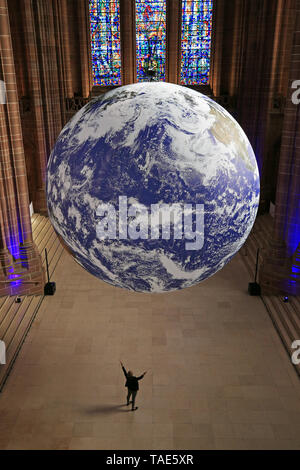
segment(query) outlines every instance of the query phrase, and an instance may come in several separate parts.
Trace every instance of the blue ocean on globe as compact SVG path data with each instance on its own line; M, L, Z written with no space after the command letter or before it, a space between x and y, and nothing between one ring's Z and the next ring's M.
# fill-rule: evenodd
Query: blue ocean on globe
M239 250L247 238L255 220L259 201L259 175L255 155L243 130L230 114L210 98L194 90L174 84L159 82L148 82L119 87L89 102L70 120L59 135L48 162L47 175L47 199L49 216L55 229L80 265L93 275L112 285L140 292L163 292L186 288L206 279L221 269ZM120 200L127 201L128 213L127 227L120 215ZM170 233L164 232L163 211L167 212L169 207L173 207L169 220ZM163 208L158 218L151 215L152 207ZM188 237L184 230L186 220L193 221ZM202 216L200 229L197 224L197 214ZM175 237L175 229L179 233L182 228L182 236ZM102 235L106 226L108 232ZM138 235L143 230L143 237Z

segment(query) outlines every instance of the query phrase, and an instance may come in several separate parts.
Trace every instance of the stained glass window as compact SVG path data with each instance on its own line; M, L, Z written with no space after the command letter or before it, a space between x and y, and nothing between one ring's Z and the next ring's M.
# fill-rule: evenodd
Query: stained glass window
M182 0L182 31L181 54L181 83L186 85L201 84L209 84L210 59L211 40L212 18L212 14L213 0Z
M121 85L121 65L120 42L120 19L119 0L90 0L89 4L90 12L91 40L92 59L93 77L94 85Z
M166 38L166 0L136 0L136 50L137 72L137 82L148 81L165 81Z

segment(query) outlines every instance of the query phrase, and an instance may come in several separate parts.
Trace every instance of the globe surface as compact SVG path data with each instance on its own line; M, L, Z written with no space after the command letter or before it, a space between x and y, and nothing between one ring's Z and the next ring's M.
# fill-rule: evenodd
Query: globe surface
M116 286L141 292L162 292L189 287L211 276L223 267L237 252L246 240L256 217L259 199L259 175L255 156L245 133L229 113L208 97L190 89L173 84L153 82L134 84L117 88L89 102L66 125L59 136L49 159L47 173L47 199L50 218L55 229L72 252L74 257L87 271L105 281ZM194 237L202 237L199 247L190 249L184 234L184 210L181 217L170 216L170 237L162 236L162 219L151 219L152 204L185 208L194 216L193 223ZM135 223L136 233L150 220L159 227L159 236L151 237L151 226L147 238L124 236L124 226L118 225L120 197L127 198L127 202L135 211L136 217L129 217L127 223ZM195 230L196 204L202 208L203 228ZM103 227L118 229L107 232L110 236L101 237L98 230L100 221ZM183 237L175 239L174 234L181 223ZM108 216L108 207L116 210ZM107 209L99 215L99 207ZM117 217L115 225L111 219Z

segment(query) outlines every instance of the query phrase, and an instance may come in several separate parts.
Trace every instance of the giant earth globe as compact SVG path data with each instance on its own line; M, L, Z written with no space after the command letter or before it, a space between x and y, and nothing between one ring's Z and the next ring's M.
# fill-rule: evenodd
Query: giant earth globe
M194 90L170 83L146 82L116 88L94 99L77 112L60 133L49 159L47 171L47 200L50 219L55 229L77 262L91 274L112 285L138 292L163 292L186 288L206 279L221 269L239 250L249 235L257 213L259 198L259 175L255 155L243 130L231 115L212 99Z

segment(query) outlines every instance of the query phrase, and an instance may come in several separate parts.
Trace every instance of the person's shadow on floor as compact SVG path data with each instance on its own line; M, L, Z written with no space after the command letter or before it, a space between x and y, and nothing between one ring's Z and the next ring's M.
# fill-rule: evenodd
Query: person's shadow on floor
M108 414L118 412L126 412L131 411L131 406L129 405L124 404L120 405L101 405L93 407L86 409L87 414L93 414L97 413L104 414Z

